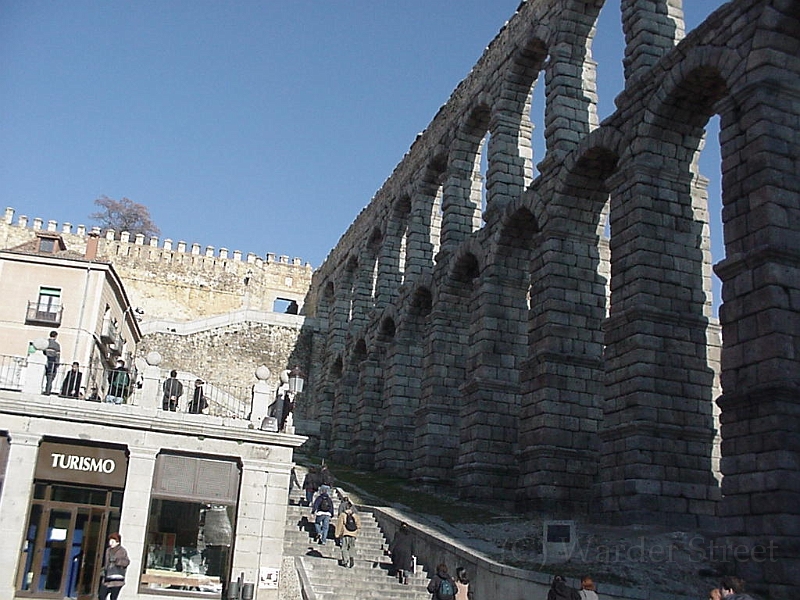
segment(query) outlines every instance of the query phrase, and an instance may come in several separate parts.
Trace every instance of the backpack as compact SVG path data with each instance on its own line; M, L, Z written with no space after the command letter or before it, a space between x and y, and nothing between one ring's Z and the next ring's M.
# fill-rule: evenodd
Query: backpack
M317 512L324 512L333 513L333 503L328 495L323 495L320 497L320 501Z
M352 532L357 530L357 524L355 519L352 513L345 513L346 515L344 525L345 529Z
M439 585L435 595L437 600L453 600L455 595L455 588L451 580L446 578L442 578Z

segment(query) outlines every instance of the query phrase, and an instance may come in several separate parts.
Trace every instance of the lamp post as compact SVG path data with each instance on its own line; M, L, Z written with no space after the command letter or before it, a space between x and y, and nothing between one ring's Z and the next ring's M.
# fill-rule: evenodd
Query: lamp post
M296 364L290 371L285 372L288 389L284 395L282 407L282 417L278 428L287 433L294 433L293 416L294 403L298 394L303 392L305 382L304 373Z
M289 373L289 378L288 383L290 392L294 394L298 394L303 392L305 381L303 372L296 364Z

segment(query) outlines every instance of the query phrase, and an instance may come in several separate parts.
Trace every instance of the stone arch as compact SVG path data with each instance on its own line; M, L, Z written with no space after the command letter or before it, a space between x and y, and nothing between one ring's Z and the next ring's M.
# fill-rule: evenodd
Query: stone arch
M539 75L547 61L548 53L547 45L535 30L512 56L498 95L498 99L493 108L490 129L492 134L488 150L489 169L487 176L487 210L490 214L484 217L489 222L491 213L495 208L499 209L508 202L517 197L528 187L533 179L533 124L530 117L532 97ZM508 148L516 148L516 154L511 154ZM502 180L502 186L495 184L495 179Z
M466 380L465 357L474 300L474 282L481 272L480 246L470 239L459 247L456 254L449 262L451 269L438 275L444 279L437 284L423 348L421 394L415 416L412 477L419 481L437 481L451 478L451 472L456 465L459 430L458 415L462 403L460 385Z
M713 413L714 379L719 363L711 342L711 286L707 194L697 171L697 154L702 147L705 126L717 103L728 94L728 86L720 66L726 63L729 53L715 49L695 49L661 79L632 127L627 150L622 156L617 174L611 179L610 228L611 283L609 316L605 328L606 397L615 401L604 403L601 456L605 467L600 480L602 511L623 522L652 521L699 525L700 514L712 512L720 491L712 470L714 430ZM621 446L634 444L643 450L634 458L626 454ZM699 499L690 511L683 499L691 495ZM647 357L636 377L631 377L632 364L641 363ZM682 469L670 468L679 459Z
M474 291L476 310L471 310L465 354L466 370L465 381L461 388L463 401L458 408L459 435L460 439L455 479L460 497L491 500L506 505L515 497L519 472L517 457L520 404L519 374L522 359L527 353L526 321L530 272L531 253L537 242L539 229L537 221L527 207L518 200L507 205L500 222L499 231L493 232L484 266L476 265L477 259L471 253L472 260L465 261L461 268L464 273L479 272ZM454 278L465 278L461 273Z
M478 258L483 256L484 252L475 240L470 239L460 246L450 262L451 266L448 275L448 281L459 285L468 283L480 275L483 268L483 261Z
M443 192L442 211L441 246L450 249L454 248L481 226L481 204L482 186L480 170L480 153L484 137L489 129L491 111L490 104L480 101L466 115L450 145L448 160L447 177Z
M435 152L414 182L411 194L411 210L408 231L408 239L405 272L406 279L411 280L430 270L433 265L433 256L439 251L442 213L443 184L447 170L447 154Z
M383 242L379 251L375 289L375 305L380 308L387 306L403 281L408 228L411 206L408 196L404 195L393 199L390 204L384 227Z
M526 219L538 226L527 262L530 285L529 311L526 320L527 350L520 366L520 410L519 433L520 495L540 510L557 511L586 511L591 503L595 478L599 468L597 432L601 422L603 391L603 342L602 327L606 312L608 269L607 244L601 237L608 199L607 180L616 169L617 155L613 149L619 142L613 135L609 139L590 135L568 155L546 202L527 203L541 218L535 219L532 211ZM570 476L560 465L570 464Z

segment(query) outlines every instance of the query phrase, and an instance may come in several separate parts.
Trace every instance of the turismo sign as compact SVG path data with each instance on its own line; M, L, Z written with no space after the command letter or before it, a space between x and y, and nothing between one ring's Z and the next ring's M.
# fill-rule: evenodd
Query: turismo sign
M40 447L37 463L36 474L37 479L93 485L103 487L124 488L127 469L127 458L124 450L101 447L63 444L51 442L43 442Z

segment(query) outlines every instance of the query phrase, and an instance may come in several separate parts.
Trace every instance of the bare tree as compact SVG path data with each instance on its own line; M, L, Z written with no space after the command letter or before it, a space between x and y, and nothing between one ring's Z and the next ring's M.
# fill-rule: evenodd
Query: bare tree
M159 235L161 231L153 222L147 207L124 197L118 201L104 195L94 200L95 204L103 209L90 215L90 218L96 220L101 229L112 229L120 232L127 231L133 236L141 233L147 237Z

